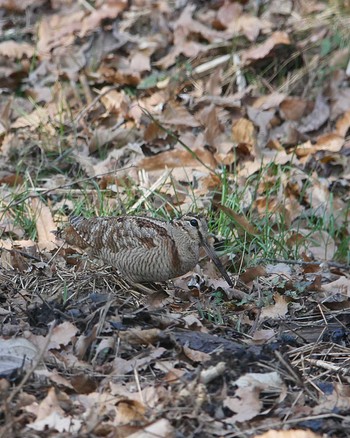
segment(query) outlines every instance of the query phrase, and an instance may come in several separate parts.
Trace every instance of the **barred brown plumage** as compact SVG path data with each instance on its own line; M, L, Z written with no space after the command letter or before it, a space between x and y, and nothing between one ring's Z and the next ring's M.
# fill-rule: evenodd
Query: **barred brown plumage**
M168 222L162 220L140 216L94 217L88 219L81 217L73 217L68 227L63 230L63 237L68 244L76 246L82 249L90 249L93 256L116 268L126 279L136 283L164 281L183 275L195 267L199 259L199 250L202 245L209 256L223 275L228 284L232 287L232 282L208 240L208 228L205 219L193 214L188 214Z

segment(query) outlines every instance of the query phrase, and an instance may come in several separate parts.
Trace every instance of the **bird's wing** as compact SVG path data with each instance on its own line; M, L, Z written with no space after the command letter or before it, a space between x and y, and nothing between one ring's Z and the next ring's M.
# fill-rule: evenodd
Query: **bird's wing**
M149 250L160 245L162 239L168 236L165 228L159 225L159 221L154 221L148 218L127 216L119 216L117 217L96 217L87 219L82 217L73 217L70 222L70 226L65 229L63 235L67 243L83 249L90 247L96 251L101 251L104 247L116 253L127 249L130 250L143 247Z

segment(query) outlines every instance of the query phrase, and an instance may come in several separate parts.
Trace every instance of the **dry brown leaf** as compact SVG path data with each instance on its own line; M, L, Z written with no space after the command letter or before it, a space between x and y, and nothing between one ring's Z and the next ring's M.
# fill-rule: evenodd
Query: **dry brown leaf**
M14 248L26 248L35 247L36 245L35 241L29 240L15 240L15 241L8 239L1 239L0 242L0 248L4 248L10 250Z
M302 133L305 133L317 130L329 119L330 113L330 109L328 104L323 96L319 94L316 99L314 108L310 114L303 118L297 130Z
M245 388L238 388L235 393L235 397L227 397L223 402L224 407L228 408L235 413L232 418L228 418L224 421L227 423L243 422L248 421L259 415L262 407L262 402L259 398L260 390L254 387L249 389Z
M40 403L37 407L34 405L25 407L26 411L34 413L38 418L33 422L28 424L27 427L39 431L43 431L49 429L54 429L61 433L66 432L74 433L79 431L82 424L82 421L67 415L60 406L54 388L50 388L47 395Z
M306 157L308 156L315 153L317 150L317 148L316 147L312 145L311 141L308 141L299 145L295 148L295 152L299 159L300 158Z
M203 111L202 111L200 116L201 122L206 128L204 134L206 142L208 145L216 147L221 141L221 135L224 130L223 126L220 122L219 117L219 112L214 105L210 105Z
M285 279L289 279L292 280L292 277L293 273L290 265L286 263L278 263L276 264L270 264L266 265L266 273L273 276L284 277Z
M242 14L236 22L231 22L231 25L227 26L229 31L235 31L239 34L244 34L250 42L254 42L262 31L268 31L272 28L271 23L258 17L253 16L246 14Z
M148 329L143 330L139 329L131 329L126 332L120 332L120 337L123 341L133 345L139 345L156 344L159 338L161 332L162 331L156 328Z
M258 277L267 275L266 274L266 269L262 266L254 266L256 267L247 268L245 272L239 276L239 280L246 284L248 284L253 281Z
M314 415L321 415L325 412L329 412L337 410L344 412L350 410L350 393L348 384L344 384L340 382L336 382L332 385L333 389L329 394L328 392L324 394L319 401L319 403L314 407L313 412ZM323 362L324 365L328 365L329 362L321 361L319 362ZM317 359L315 364L317 367Z
M131 57L130 64L130 70L135 72L139 72L141 73L145 71L149 71L151 70L150 57L147 53L143 52L137 52Z
M73 339L78 331L78 329L70 322L67 321L58 325L52 330L50 339L48 345L47 342L47 336L43 336L31 334L28 339L37 346L40 352L47 344L47 350L59 349L69 344Z
M138 163L138 168L150 171L155 170L159 170L167 168L188 167L197 167L202 168L202 165L195 156L196 156L203 162L212 169L216 169L216 162L211 152L207 150L193 150L194 156L189 151L183 150L175 149L170 151L164 152L155 156L151 157L147 157L143 159Z
M147 407L152 408L156 407L159 402L159 398L163 393L163 389L159 387L156 387L148 385L144 387L141 391L135 391L129 386L122 383L116 383L110 382L109 386L111 394L118 397L122 400L133 400L140 401L141 398Z
M243 214L239 214L235 212L231 209L227 207L220 204L219 203L216 207L222 211L235 222L235 224L239 226L240 229L249 234L254 235L254 236L259 234L259 232L248 220Z
M80 10L72 13L69 15L62 15L56 14L48 16L42 18L38 30L38 41L37 45L38 55L42 57L49 57L51 50L56 47L63 46L69 46L74 43L75 37L74 33L80 30L82 21L85 15L84 11Z
M269 6L269 13L272 14L283 15L287 15L287 16L292 13L293 8L293 4L292 0L286 0L282 2L278 0L272 0Z
M35 52L35 47L27 43L20 43L15 41L9 40L11 41L5 41L0 43L0 56L8 57L9 58L20 59L24 57L31 58Z
M286 95L283 93L273 92L275 93L268 94L264 96L259 96L261 97L257 98L253 104L253 107L257 109L264 110L274 109L281 105L286 99Z
M237 2L224 2L222 6L219 9L217 13L216 18L217 22L219 22L222 27L227 28L231 23L236 22L241 15L243 10L242 5L241 5Z
M44 57L48 57L52 49L61 47L66 48L72 45L75 41L76 35L78 35L82 38L92 31L98 28L102 20L107 19L115 19L121 11L123 11L127 3L120 0L116 2L101 2L98 8L87 9L81 10L77 10L73 7L69 12L43 16L40 22L38 33L39 37L37 47L39 56Z
M22 116L18 117L11 125L11 129L29 127L33 130L39 126L43 126L48 124L49 118L49 112L45 109L39 107L29 114Z
M189 58L197 56L200 52L204 52L208 50L208 46L204 44L201 44L195 41L190 40L190 34L196 34L200 35L209 42L219 41L229 37L228 34L221 33L206 26L200 22L192 18L193 13L195 9L195 5L188 4L182 11L179 17L173 25L174 31L174 45L171 49L168 54L155 63L155 64L164 68L165 69L174 64L178 55L183 54Z
M339 136L344 137L345 137L350 128L350 111L347 111L337 120L336 125L336 132Z
M173 125L180 125L194 128L200 126L199 121L193 116L189 112L184 106L179 104L173 103L168 103L166 106L164 111L160 119L162 123Z
M0 258L0 265L5 269L16 270L20 272L26 272L30 266L28 263L28 259L27 261L22 254L15 250L10 250L6 251L1 251Z
M183 352L186 357L187 357L192 361L198 363L209 361L211 357L210 354L203 352L191 349L191 348L184 346L183 348Z
M46 0L0 0L0 8L3 8L7 10L7 11L19 13L20 12L24 12L27 8L32 7L38 7L38 8L43 4L44 4Z
M261 44L251 48L247 50L242 52L242 60L243 64L247 64L253 61L264 58L270 54L277 46L282 45L290 45L290 40L288 34L285 32L277 31L272 34L266 41Z
M20 185L23 184L24 180L22 176L15 173L11 173L1 176L0 174L0 184L6 184L13 187L14 186Z
M345 142L345 139L336 133L331 132L318 137L316 144L313 146L318 150L323 150L331 152L337 152L341 150Z
M56 370L58 369L53 369L53 371L50 371L46 369L36 369L34 374L40 378L44 378L48 379L56 385L57 385L61 388L65 388L69 390L74 390L74 389L71 383Z
M76 358L81 359L83 359L87 351L90 347L92 343L96 340L97 332L97 325L96 325L86 334L81 334L78 338L74 346L74 351L76 355Z
M71 380L71 385L74 389L76 393L81 394L88 394L92 392L97 390L98 386L98 384L97 380L90 376L84 373L78 373L80 374L75 374L71 377L70 382Z
M289 430L271 430L263 434L259 435L255 435L254 438L322 438L322 436L317 434L316 434L310 430L298 430L293 429Z
M92 31L98 29L102 22L107 19L114 20L127 6L127 2L120 0L107 2L101 2L97 4L99 6L92 9L90 14L85 17L80 24L79 35L82 39L84 37Z
M276 335L276 334L275 330L271 329L261 329L255 331L252 337L253 344L258 345L263 345L272 340Z
M257 154L261 155L262 151L265 147L269 136L269 130L271 121L275 118L275 111L269 110L270 111L255 108L249 106L247 109L247 113L251 121L259 128L258 131L257 138L255 142L257 143L255 149Z
M170 438L174 437L174 429L169 420L164 418L158 420L139 431L127 436L130 438L153 438L155 437Z
M350 111L350 87L343 87L339 89L332 95L331 108L331 119L333 120L337 118L343 114L349 111Z
M116 410L116 414L115 423L118 425L127 424L131 422L144 422L146 419L145 415L146 413L146 407L140 401L136 400L124 399L126 400L121 400L117 403Z
M219 29L228 29L226 33L236 35L245 35L249 41L255 41L259 34L263 31L267 34L271 29L271 23L259 17L253 16L249 14L242 13L243 10L242 5L237 2L225 2L218 11L217 16L213 24L215 26Z
M279 294L275 294L274 297L275 304L268 306L262 308L260 316L260 320L267 319L267 318L276 319L280 319L284 317L288 312L288 302L285 297Z
M57 249L57 243L55 234L53 232L57 231L57 227L53 220L53 218L50 209L38 198L32 198L31 205L32 211L36 218L36 226L38 238L38 245L40 249L44 249L49 250Z
M252 152L254 147L256 143L256 136L255 129L253 123L249 120L245 118L240 118L233 124L232 129L232 140L237 144L242 143L248 145L250 153Z
M232 383L238 387L234 397L228 397L224 400L223 405L236 413L230 418L223 420L227 423L233 423L247 421L259 415L263 404L259 397L261 392L265 390L274 393L278 396L284 392L285 392L285 386L281 378L277 372L264 373L266 374L254 373L245 374Z
M129 99L123 90L121 91L114 90L110 90L106 93L110 87L105 87L101 89L101 95L103 95L100 99L109 114L120 115L124 117L127 115L129 104Z
M294 97L284 99L280 104L279 107L282 117L286 120L298 121L303 117L307 108L307 101L300 98Z
M350 297L350 279L345 277L341 277L336 280L330 283L321 285L322 290L333 295L333 294L337 294L344 295L348 297Z
M133 360L127 360L120 357L116 355L113 361L111 375L115 375L119 376L121 375L125 375L131 372L135 369L135 364Z

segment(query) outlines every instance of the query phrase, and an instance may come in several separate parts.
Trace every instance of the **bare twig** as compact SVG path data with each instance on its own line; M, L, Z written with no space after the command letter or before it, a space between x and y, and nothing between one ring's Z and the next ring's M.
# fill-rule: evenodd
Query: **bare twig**
M300 260L288 260L280 259L266 258L262 258L257 260L258 263L264 262L275 263L282 263L294 265L311 266L319 266L321 267L326 266L333 267L341 269L350 269L350 265L346 264L342 264L334 261L312 261L308 262Z

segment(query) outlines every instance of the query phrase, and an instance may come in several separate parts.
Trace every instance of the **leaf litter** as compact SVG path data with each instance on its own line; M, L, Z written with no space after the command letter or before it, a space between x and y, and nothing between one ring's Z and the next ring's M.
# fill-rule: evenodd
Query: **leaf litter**
M306 4L270 1L262 7L250 1L165 2L115 0L110 2L29 2L1 1L0 130L1 249L0 268L0 360L1 436L91 436L146 437L150 436L287 437L347 436L349 408L349 213L349 95L348 4L313 1ZM62 243L58 231L73 214L93 215L136 213L169 217L190 210L205 212L215 235L214 244L235 283L232 289L221 279L212 264L203 258L196 270L163 285L129 285L112 269Z

